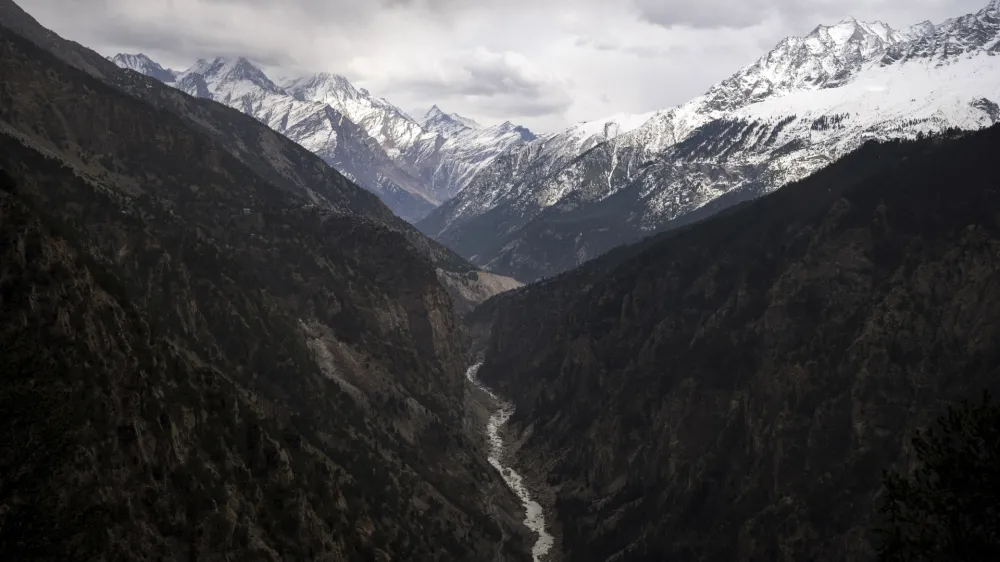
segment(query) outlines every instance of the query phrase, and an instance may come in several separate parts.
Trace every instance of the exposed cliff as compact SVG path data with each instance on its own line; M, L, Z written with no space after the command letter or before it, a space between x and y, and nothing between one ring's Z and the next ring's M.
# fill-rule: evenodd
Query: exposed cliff
M825 170L762 199L737 206L716 217L616 252L554 279L492 299L468 318L479 333L492 328L480 377L517 405L512 424L521 431L523 469L551 489L565 555L573 560L870 560L873 554L866 530L873 513L882 469L907 465L912 458L907 444L915 429L939 414L948 401L1000 385L1000 169L990 164L1000 145L1000 127L956 139L868 145Z

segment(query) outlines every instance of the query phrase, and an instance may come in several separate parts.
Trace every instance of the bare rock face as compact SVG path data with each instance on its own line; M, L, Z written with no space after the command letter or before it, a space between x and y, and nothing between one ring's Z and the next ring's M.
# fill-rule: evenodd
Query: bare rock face
M471 270L465 273L450 272L439 268L437 274L442 285L448 292L455 304L456 313L461 317L470 312L478 305L496 295L521 287L522 283L514 279L487 272Z
M236 111L188 96L115 65L40 28L7 1L0 6L0 191L0 441L0 559L322 560L426 560L489 559L504 536L505 559L527 559L515 518L491 518L493 506L517 505L463 426L465 349L449 295L435 271L472 268L392 215L379 201L326 166L320 159Z
M556 278L491 300L466 318L473 331L490 334L480 377L517 406L511 423L524 442L518 454L526 471L551 490L564 553L571 560L872 560L869 529L878 499L882 470L911 463L910 438L952 401L998 388L1000 325L1000 171L989 163L1000 145L1000 127L959 138L868 145L812 177L708 220L618 251Z

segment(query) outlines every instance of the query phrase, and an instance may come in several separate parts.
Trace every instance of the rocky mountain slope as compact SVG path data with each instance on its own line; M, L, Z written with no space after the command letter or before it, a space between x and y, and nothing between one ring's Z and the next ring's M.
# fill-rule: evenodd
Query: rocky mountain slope
M425 130L438 134L446 138L454 135L468 129L479 129L483 127L474 120L467 118L455 113L446 113L440 109L437 105L433 105L426 113L423 118L422 123Z
M479 265L526 281L563 271L623 243L693 220L739 201L767 193L818 170L870 139L910 138L951 128L974 129L1000 121L1000 5L995 1L978 12L933 25L926 22L897 32L881 22L865 23L850 18L832 26L819 26L807 36L786 38L763 57L686 104L658 112L639 126L597 146L585 146L554 158L544 152L544 138L520 150L520 157L499 158L456 199L437 209L418 226Z
M959 138L867 144L822 171L760 199L735 206L710 219L615 250L575 270L488 301L468 318L474 333L483 334L485 361L478 376L515 405L512 441L520 443L518 472L527 473L549 503L564 558L571 560L775 560L873 560L870 525L879 497L881 470L891 467L905 469L914 458L908 444L916 429L943 413L946 403L1000 388L1000 214L1000 169L990 163L1000 146L1000 125Z
M375 98L365 89L356 89L344 76L322 73L286 81L284 85L287 92L298 98L326 104L341 112L371 135L395 162L399 166L418 178L422 192L436 204L446 201L462 190L472 179L478 171L488 165L499 153L534 139L534 135L526 129L508 122L486 128L472 120L453 113L448 115L435 106L419 122L383 98Z
M497 154L535 138L528 130L509 123L483 128L471 120L452 114L453 127L436 127L430 114L422 124L383 98L376 98L366 90L356 88L342 75L323 73L295 78L276 84L259 68L245 58L202 60L183 73L173 74L142 55L119 54L113 59L120 67L132 69L170 84L192 95L215 100L251 115L315 153L353 180L377 194L398 214L406 220L415 221L464 188L480 169L488 165Z
M318 560L488 559L504 537L504 558L526 560L527 532L517 521L518 505L481 454L478 432L464 427L465 357L451 298L437 277L443 272L465 273L469 266L394 216L375 196L359 188L301 147L231 108L189 96L113 63L42 28L9 0L0 3L0 131L0 361L5 366L0 381L0 559Z
M353 181L373 191L399 216L411 221L421 217L434 208L435 203L422 192L419 180L396 164L376 138L341 112L326 103L305 99L290 92L272 82L263 71L244 58L217 58L212 60L200 60L191 68L178 75L173 86L191 95L214 100L250 115L314 153Z
M328 73L322 73L286 81L283 85L286 92L300 99L322 103L338 110L369 133L372 137L395 161L399 161L403 152L425 135L425 130L413 119L384 99L374 97L365 89L356 89L345 77Z
M604 141L626 133L646 121L651 116L625 114L604 120L580 123L560 133L544 135L530 142L502 153L487 166L476 174L466 193L461 193L437 209L417 225L424 232L441 240L451 248L477 262L482 261L483 257L499 250L505 242L505 233L516 231L524 226L532 217L531 209L535 206L533 187L570 163L580 154L600 145Z
M535 140L536 136L527 129L507 121L500 124L486 127L453 113L445 114L435 106L425 116L423 127L434 134L424 137L408 151L407 157L418 170L426 185L443 202L455 196L474 180L481 171L488 168L499 155Z

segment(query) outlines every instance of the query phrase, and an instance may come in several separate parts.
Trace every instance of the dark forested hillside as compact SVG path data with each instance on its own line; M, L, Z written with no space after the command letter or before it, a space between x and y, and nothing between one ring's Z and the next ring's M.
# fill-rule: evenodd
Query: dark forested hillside
M0 5L0 306L0 560L429 560L488 559L504 536L507 560L526 558L515 501L482 455L474 428L463 428L465 352L448 293L438 280L438 268L466 272L469 266L394 217L380 202L304 151L244 116L177 93L152 92L160 104L89 70L102 62L49 34L27 39L9 29L10 3Z
M867 145L812 177L704 221L621 250L554 279L492 299L467 320L476 331L491 329L481 377L516 403L513 425L524 433L521 468L551 489L564 552L572 560L869 560L874 557L869 529L879 496L882 469L906 469L914 460L909 440L952 401L1000 387L1000 170L993 162L1000 147L1000 127L962 137Z

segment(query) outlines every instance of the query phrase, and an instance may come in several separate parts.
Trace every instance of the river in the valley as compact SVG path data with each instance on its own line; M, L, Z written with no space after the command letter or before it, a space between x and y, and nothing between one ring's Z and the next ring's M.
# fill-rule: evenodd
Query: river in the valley
M532 499L531 494L522 477L509 466L510 461L507 448L501 434L501 429L507 422L514 411L513 405L501 399L487 387L480 382L477 376L478 370L482 363L473 364L467 369L466 376L472 384L490 396L498 407L492 412L487 425L486 435L489 446L488 461L501 475L503 479L513 492L520 498L526 513L524 524L538 537L532 549L532 554L534 562L542 562L553 545L554 538L546 529L543 507L538 502ZM508 462L508 466L502 465L504 461Z

